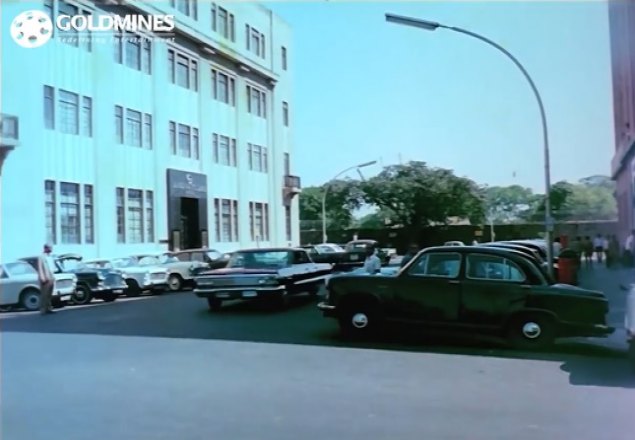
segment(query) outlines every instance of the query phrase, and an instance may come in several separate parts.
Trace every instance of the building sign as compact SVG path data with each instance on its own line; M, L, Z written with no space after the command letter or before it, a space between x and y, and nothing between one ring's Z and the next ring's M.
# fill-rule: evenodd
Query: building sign
M172 197L183 197L203 199L207 199L207 176L202 174L186 172L178 170L167 169L168 191Z

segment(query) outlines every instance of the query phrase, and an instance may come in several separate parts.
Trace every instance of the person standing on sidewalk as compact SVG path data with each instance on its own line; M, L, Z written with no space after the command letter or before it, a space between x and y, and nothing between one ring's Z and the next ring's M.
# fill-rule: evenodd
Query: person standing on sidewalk
M572 242L570 248L576 253L577 259L577 263L578 267L580 267L582 259L582 246L581 237L577 236Z
M600 263L604 262L603 261L604 253L604 240L601 235L602 234L597 234L595 238L593 240L593 249L595 253L597 261Z
M411 244L410 244L407 252L402 259L400 266L402 268L407 264L416 256L419 251L418 245L413 243Z
M593 246L590 236L586 236L582 245L584 256L585 265L588 267L592 266Z
M380 258L376 255L376 251L375 247L371 245L366 248L366 258L363 266L365 271L369 274L377 274L381 272L381 262Z
M616 236L612 234L608 244L607 259L607 267L614 267L619 266L620 252L620 246Z
M49 244L45 244L43 254L38 257L37 265L37 269L40 287L40 313L43 315L54 313L52 309L52 296L54 288L55 279L54 274L55 263L51 255L52 251L52 246Z

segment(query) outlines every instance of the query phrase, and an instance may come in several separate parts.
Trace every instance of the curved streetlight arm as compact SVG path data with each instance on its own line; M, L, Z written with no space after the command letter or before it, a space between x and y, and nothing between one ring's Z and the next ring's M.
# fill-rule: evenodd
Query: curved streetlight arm
M486 37L471 31L457 27L443 25L438 23L434 23L436 27L453 31L464 34L484 42L494 47L507 56L519 69L529 84L533 92L538 103L543 130L545 181L545 220L546 234L545 238L547 247L547 259L549 266L549 271L553 276L553 243L551 231L552 225L550 195L551 190L550 167L550 157L547 121L543 102L540 94L533 80L525 68L518 59L502 46Z

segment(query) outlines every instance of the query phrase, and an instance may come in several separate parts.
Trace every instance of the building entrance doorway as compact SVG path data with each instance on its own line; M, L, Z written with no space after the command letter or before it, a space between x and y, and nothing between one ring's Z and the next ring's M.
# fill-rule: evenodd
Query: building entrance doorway
M181 249L191 249L201 247L201 232L199 214L199 199L195 198L181 197L180 209Z

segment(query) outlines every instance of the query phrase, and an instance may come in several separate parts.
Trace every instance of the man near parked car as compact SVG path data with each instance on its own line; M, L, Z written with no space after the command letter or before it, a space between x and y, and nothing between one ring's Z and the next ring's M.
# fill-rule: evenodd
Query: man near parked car
M601 234L597 234L593 241L593 249L595 253L597 261L600 263L604 262L603 261L604 253L604 240Z
M366 258L363 266L365 271L370 274L377 274L381 272L381 262L380 258L376 254L376 250L374 246L368 246L366 249Z
M55 267L55 263L51 255L52 251L52 246L49 244L45 244L44 247L43 254L38 257L37 266L38 277L40 286L40 313L43 315L54 313L52 309L52 296L54 288L55 279L54 275Z
M402 268L412 260L416 255L419 251L419 249L417 245L413 243L409 245L408 250L401 260L400 267Z

